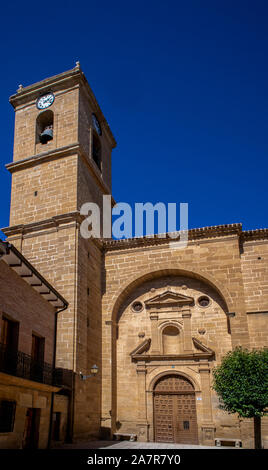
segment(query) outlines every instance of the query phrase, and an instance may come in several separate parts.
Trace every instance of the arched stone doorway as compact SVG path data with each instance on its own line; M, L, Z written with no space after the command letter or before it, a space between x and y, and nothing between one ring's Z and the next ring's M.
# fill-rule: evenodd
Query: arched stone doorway
M198 433L196 407L195 391L191 382L182 376L169 374L159 379L155 385L153 394L154 398L154 438L156 442L182 443L187 444L198 444Z

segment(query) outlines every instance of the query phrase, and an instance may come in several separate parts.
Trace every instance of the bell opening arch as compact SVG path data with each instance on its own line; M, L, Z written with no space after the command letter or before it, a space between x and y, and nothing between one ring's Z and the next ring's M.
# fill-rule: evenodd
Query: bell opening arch
M36 123L36 144L45 144L51 140L53 140L53 133L54 115L52 110L47 110L42 112L37 116Z

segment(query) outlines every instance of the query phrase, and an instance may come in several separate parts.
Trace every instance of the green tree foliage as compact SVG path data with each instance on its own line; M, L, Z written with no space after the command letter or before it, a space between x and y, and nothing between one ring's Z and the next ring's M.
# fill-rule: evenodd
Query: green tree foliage
M260 417L267 414L268 402L268 349L248 351L239 347L226 355L223 359L220 365L213 370L214 383L213 387L220 399L220 407L230 413L238 413L240 417L249 418Z

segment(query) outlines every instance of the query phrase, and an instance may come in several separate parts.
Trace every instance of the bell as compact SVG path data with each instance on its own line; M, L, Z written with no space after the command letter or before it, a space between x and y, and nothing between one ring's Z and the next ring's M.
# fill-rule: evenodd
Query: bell
M44 144L53 139L53 127L51 126L47 126L40 135L40 141L43 145Z

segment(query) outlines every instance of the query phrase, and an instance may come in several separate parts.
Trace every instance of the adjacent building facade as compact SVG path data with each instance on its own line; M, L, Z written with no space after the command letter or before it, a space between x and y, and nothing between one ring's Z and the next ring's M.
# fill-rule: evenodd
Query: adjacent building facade
M253 447L253 425L250 420L241 420L220 410L218 399L212 389L212 370L226 353L238 345L250 348L261 348L267 345L268 277L268 230L243 231L240 224L227 225L190 230L188 245L181 250L174 239L159 237L122 240L102 239L86 239L81 236L80 227L83 220L79 210L84 202L97 202L102 215L103 196L111 194L111 154L116 142L78 62L74 69L27 87L21 87L10 99L15 111L14 159L6 166L12 175L10 226L2 230L9 240L68 302L68 308L58 314L56 367L74 371L69 410L70 434L74 440L135 434L140 441L195 443L210 445L227 442L246 447ZM101 370L93 379L81 380L80 373L87 375L94 363ZM263 418L263 436L268 435L267 421Z
M0 448L46 448L52 440L60 440L67 431L69 394L63 379L67 372L56 368L55 363L56 320L58 312L67 308L68 304L60 295L21 254L15 247L7 243L0 241ZM70 370L69 376L73 375Z

